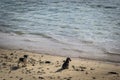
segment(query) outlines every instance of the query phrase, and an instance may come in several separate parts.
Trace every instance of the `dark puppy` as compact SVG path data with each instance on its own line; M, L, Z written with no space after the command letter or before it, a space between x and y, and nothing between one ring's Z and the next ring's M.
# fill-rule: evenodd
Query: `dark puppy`
M71 60L68 56L66 60L63 64L62 67L62 69L68 69L69 67L69 61L71 61Z
M24 58L28 58L28 55L24 55Z
M18 65L18 67L21 62L22 64L22 66L26 66L27 62L28 55L24 55L23 58L19 58Z

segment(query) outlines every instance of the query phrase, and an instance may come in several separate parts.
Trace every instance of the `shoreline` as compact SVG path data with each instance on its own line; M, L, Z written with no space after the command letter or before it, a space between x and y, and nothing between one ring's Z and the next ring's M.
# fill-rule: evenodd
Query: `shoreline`
M67 43L66 45L67 40L65 43L59 43L58 41L58 43L48 39L41 36L30 35L24 34L26 35L18 35L2 33L1 35L0 33L0 47L2 47L6 49L6 48L9 49L17 49L17 50L21 49L26 50L31 52L40 53L44 53L52 55L62 56L77 57L92 59L98 60L109 61L119 63L120 61L120 54L119 56L120 51L118 50L119 48L118 49L114 51L110 50L107 46L101 47L103 46L101 45L105 43L95 43L96 44L90 43L86 43L86 42L84 43L83 41L78 44L76 44L77 42L75 44L73 43L74 44L69 44L72 41L68 41L68 45ZM106 45L110 44L110 45L114 44L113 42L112 44L108 42ZM109 47L113 48L111 46Z
M116 63L112 63L101 61L95 60L91 60L79 58L71 58L72 61L69 64L69 69L67 69L60 71L59 70L61 67L63 63L63 61L67 58L65 57L59 56L55 56L44 54L40 54L23 50L3 49L0 48L0 63L1 61L0 68L0 79L3 80L41 80L39 79L44 80L82 80L80 79L85 80L119 80L120 78L120 65L119 65ZM28 63L26 67L22 67L21 63L20 66L21 67L17 68L17 63L19 58L23 56L24 55L29 55L28 62Z
M120 65L120 61L115 61L102 59L95 59L83 57L79 57L81 56L77 57L65 56L54 54L47 53L41 52L31 51L23 49L11 49L13 48L9 49L11 48L6 48L0 47L0 49L9 50L13 50L20 51L18 50L28 52L36 54L45 55L55 56L64 57L69 57L77 59L89 60L94 61L106 62L107 63Z

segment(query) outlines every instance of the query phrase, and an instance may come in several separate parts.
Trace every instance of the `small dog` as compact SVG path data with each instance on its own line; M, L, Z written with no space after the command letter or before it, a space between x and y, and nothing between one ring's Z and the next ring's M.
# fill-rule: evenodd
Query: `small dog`
M20 63L25 64L21 66L26 66L27 62L28 55L24 55L23 58L19 58L18 65L18 67Z
M69 67L69 61L71 61L71 60L68 56L66 60L63 64L62 67L62 69L68 69Z

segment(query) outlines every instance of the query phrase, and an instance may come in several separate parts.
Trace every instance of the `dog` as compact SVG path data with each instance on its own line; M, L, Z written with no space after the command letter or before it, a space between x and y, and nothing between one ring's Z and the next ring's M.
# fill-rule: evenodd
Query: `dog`
M27 61L28 55L25 55L21 58L19 58L18 65L18 67L21 62L22 64L22 66L27 66L26 63L27 65Z
M68 57L67 57L65 62L63 63L62 68L63 69L68 69L69 67L69 61L70 61L72 60Z

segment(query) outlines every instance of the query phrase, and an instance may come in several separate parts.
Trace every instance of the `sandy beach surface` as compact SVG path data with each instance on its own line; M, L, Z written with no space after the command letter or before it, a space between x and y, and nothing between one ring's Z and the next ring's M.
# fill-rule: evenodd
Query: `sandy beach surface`
M71 61L69 65L69 69L60 70L62 65L64 60L66 60L66 57L54 56L41 54L37 54L33 52L30 52L22 50L16 50L0 49L0 80L120 80L120 67L119 63L113 63L102 61L90 60L78 58L71 58L72 61ZM19 67L18 68L17 64L20 57L23 57L23 55L29 55L26 68L25 66L24 68L21 63Z

